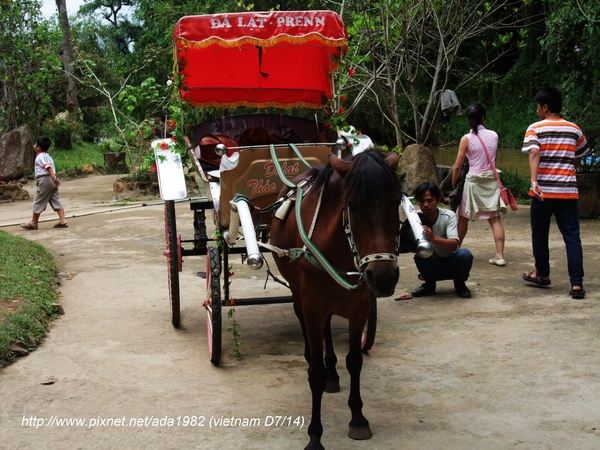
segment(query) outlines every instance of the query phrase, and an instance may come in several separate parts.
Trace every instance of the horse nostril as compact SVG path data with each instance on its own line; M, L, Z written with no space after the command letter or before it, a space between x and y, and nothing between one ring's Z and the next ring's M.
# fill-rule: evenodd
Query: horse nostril
M386 297L392 295L399 278L399 267L395 264L384 267L377 267L376 271L373 267L368 267L365 271L365 279L370 290L376 297Z

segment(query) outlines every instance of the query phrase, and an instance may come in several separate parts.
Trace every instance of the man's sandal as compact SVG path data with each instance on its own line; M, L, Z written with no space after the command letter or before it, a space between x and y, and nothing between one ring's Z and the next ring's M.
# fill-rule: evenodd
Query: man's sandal
M569 292L569 295L574 299L583 299L585 296L586 292L584 288L579 286L573 286ZM575 287L579 287L579 289L574 289Z
M552 283L550 279L543 279L537 276L536 270L532 272L526 272L522 274L522 278L526 281L530 282L537 285L538 286L548 286Z
M37 230L38 228L38 226L30 223L22 223L21 222L20 227L29 230Z

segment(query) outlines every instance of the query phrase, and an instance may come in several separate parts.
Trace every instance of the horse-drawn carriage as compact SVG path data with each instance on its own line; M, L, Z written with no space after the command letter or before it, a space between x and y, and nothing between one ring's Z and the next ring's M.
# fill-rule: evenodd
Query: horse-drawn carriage
M169 150L169 141L155 143L161 195L165 201L166 250L172 323L177 328L180 323L179 275L184 256L197 255L206 257L206 298L202 300L206 311L210 360L215 364L220 363L222 307L292 302L304 334L313 396L320 396L327 382L328 391L339 390L329 327L332 314L342 315L350 321L350 352L346 362L353 377L358 375L362 361L360 354L373 346L376 323L376 296L391 296L398 279L397 244L400 226L399 213L402 195L395 171L399 156L393 153L385 158L375 151L365 151L352 159L341 159L341 151L349 142L318 120L270 113L216 118L191 127L189 153L193 165L206 189L206 201L192 201L194 237L186 241L177 233L175 203L186 196L180 156ZM325 108L334 96L333 76L347 48L347 34L339 15L329 11L303 11L299 12L259 12L184 17L177 22L174 34L174 53L182 100L198 107ZM272 255L290 290L290 295L247 299L231 295L228 265L231 254L240 254L250 267L260 270L267 255ZM353 414L350 436L359 440L370 437L367 420L362 417L358 383L353 383L349 400ZM316 415L316 397L309 435L315 448L320 438L320 419ZM359 151L372 145L366 137L349 138ZM212 213L216 232L209 236L206 225L207 211ZM323 341L327 351L323 357Z

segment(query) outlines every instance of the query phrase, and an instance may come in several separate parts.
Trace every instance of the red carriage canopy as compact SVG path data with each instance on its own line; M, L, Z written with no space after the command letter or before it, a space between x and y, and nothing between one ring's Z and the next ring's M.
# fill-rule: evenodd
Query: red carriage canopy
M176 24L173 36L176 68L182 77L182 99L196 106L236 107L240 106L289 108L299 106L314 108L322 108L333 95L332 72L336 70L347 48L348 42L346 29L339 15L330 11L276 11L221 14L182 17Z

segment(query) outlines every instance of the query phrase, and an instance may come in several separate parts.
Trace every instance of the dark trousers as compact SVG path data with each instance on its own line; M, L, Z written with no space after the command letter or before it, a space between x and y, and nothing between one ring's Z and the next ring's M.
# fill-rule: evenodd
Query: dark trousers
M465 282L468 279L472 265L473 259L472 253L467 249L460 249L455 253L448 257L438 257L433 255L428 258L424 258L415 253L414 259L417 267L420 273L426 282L434 282L444 280L453 280Z
M583 254L580 236L580 227L578 213L577 200L549 199L539 200L532 197L530 211L530 222L531 226L533 255L535 260L535 266L538 277L545 277L550 275L549 250L549 232L552 214L554 216L566 247L568 270L571 286L582 286L584 274L583 263Z

